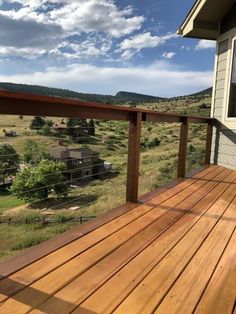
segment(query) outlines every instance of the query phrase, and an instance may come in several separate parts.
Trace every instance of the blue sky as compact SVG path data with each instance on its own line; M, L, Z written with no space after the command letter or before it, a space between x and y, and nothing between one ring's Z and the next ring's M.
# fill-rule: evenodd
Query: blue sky
M176 35L176 31L180 25L193 4L194 0L113 0L0 0L0 81L33 84L71 89L82 92L112 94L124 90L160 96L173 96L187 94L212 86L215 46L215 42L182 38Z

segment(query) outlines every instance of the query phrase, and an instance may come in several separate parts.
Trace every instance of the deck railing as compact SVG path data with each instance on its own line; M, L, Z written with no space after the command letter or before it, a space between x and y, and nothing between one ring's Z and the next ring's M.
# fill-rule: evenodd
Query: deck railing
M80 119L91 119L118 120L129 121L129 132L128 155L126 201L135 203L138 202L139 175L140 159L140 153L141 131L142 122L156 122L177 123L181 124L177 175L178 178L184 178L186 170L188 135L189 123L200 123L207 124L207 130L205 154L205 165L210 165L211 148L214 119L196 116L190 116L170 113L166 113L150 110L108 105L92 102L86 102L77 100L52 97L10 92L0 90L0 114L39 116L58 117L64 117Z

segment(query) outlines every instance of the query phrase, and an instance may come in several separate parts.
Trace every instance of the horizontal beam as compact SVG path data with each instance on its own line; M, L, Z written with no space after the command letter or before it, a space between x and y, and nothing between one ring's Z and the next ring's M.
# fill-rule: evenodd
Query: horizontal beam
M123 106L109 105L93 102L88 102L72 99L53 97L20 93L9 92L4 90L0 90L0 114L19 115L59 117L64 117L86 119L93 119L116 120L131 121L136 113L142 113L142 121L155 122L169 122L182 123L186 116L175 114L143 109L131 108ZM188 116L188 121L191 123L208 123L212 119L202 117Z
M204 123L208 124L211 119L209 118L200 117L196 116L187 116L175 114L166 113L162 112L151 112L149 113L144 113L144 117L143 121L152 122L162 122L177 123L181 123L186 119L184 118L188 117L188 122L191 123Z
M120 111L110 109L86 107L77 105L69 104L71 105L64 104L44 103L46 102L37 101L31 102L33 101L18 100L14 102L8 99L0 98L0 114L18 115L31 116L38 116L59 117L63 117L83 119L93 119L116 120L122 120L126 121L130 120L130 113L127 111Z

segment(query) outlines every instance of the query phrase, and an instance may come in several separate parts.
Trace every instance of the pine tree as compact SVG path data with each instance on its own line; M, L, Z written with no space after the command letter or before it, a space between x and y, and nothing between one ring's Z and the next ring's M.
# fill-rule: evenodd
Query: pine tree
M88 124L88 134L92 136L96 135L95 134L95 124L93 119L91 119Z

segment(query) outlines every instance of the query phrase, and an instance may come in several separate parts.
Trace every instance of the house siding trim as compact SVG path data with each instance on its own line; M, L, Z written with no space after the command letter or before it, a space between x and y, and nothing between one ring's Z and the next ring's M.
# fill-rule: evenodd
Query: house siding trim
M232 118L228 117L228 108L229 104L230 90L232 71L232 67L234 46L234 42L236 39L236 28L233 29L219 36L217 43L218 43L217 58L216 56L218 68L216 66L214 78L215 76L214 83L215 87L213 96L212 109L212 116L218 119L223 124L222 127L233 129L236 129L236 118ZM222 53L219 50L220 44L228 39L228 45L227 50ZM221 85L218 84L221 80Z
M214 80L212 101L211 116L217 119L217 124L214 129L213 136L211 163L217 164L232 169L236 169L236 118L228 118L228 110L230 90L232 70L233 50L234 40L236 40L236 28L234 28L219 36L217 42L217 48L215 60Z

